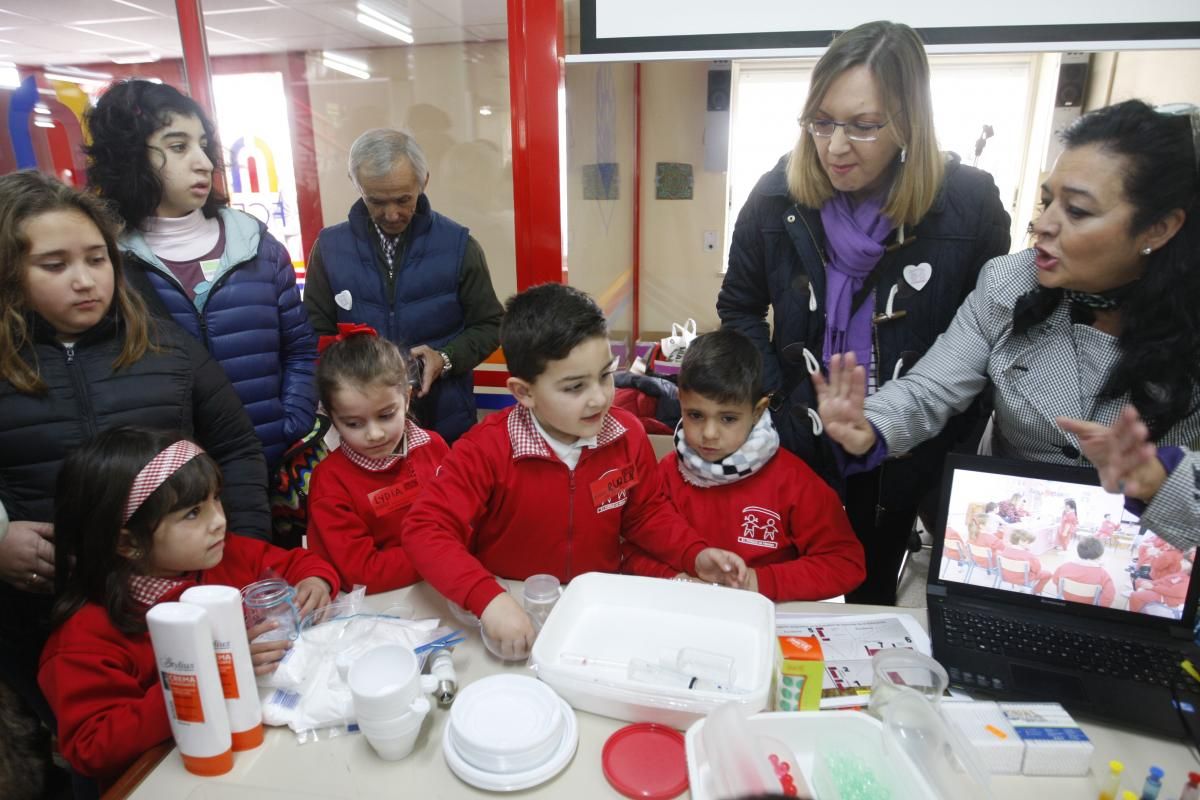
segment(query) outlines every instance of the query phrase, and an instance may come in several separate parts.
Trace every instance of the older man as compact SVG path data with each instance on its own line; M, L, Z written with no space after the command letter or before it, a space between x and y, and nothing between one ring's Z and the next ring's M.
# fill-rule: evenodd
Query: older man
M351 145L348 175L362 197L351 207L347 221L324 229L310 255L303 299L313 327L319 335L334 334L338 322L364 323L375 327L383 336L408 347L421 365L420 383L412 407L420 422L452 442L476 421L471 371L498 346L499 325L503 310L493 288L482 248L464 227L432 210L425 192L430 178L425 157L414 138L396 130L378 129L365 132Z

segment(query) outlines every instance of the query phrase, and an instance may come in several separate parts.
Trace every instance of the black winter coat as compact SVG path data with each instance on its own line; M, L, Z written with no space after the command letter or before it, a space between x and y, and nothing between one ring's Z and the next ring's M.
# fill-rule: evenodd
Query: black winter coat
M0 380L0 497L11 520L52 521L56 478L66 454L101 431L127 424L176 431L199 442L221 467L224 481L221 497L231 532L269 539L270 522L262 448L247 415L224 372L201 345L169 321L156 321L152 337L160 349L148 351L137 363L115 372L112 366L123 345L122 326L111 315L66 348L55 340L51 326L34 316L35 345L26 357L35 359L48 391L38 394L20 394L6 380ZM0 583L0 637L7 640L43 633L49 598L16 590L6 583Z
M804 362L806 348L820 362L825 330L825 235L818 210L800 206L788 195L785 157L759 180L739 214L731 243L728 269L716 305L722 324L748 334L763 355L766 389L775 393L772 411L783 445L797 454L838 489L842 480L827 439L815 435L807 409L816 409L815 391ZM1009 251L1009 219L990 174L960 164L956 155L950 158L937 200L921 222L905 231L903 244L895 231L874 273L875 359L873 370L878 386L908 371L950 323L960 305L973 287L983 263ZM973 421L969 414L954 420L939 436L907 455L906 469L891 469L881 489L880 505L890 508L915 508L921 496L939 480L942 457L952 444L966 435ZM904 268L930 264L929 281L917 290L903 278ZM774 331L767 325L767 309L774 309ZM892 317L885 315L893 286Z

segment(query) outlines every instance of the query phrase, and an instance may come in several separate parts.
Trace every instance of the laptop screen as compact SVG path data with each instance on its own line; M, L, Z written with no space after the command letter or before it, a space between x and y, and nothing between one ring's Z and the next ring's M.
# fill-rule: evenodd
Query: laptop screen
M1123 496L1106 493L1098 484L1094 470L969 457L953 456L947 462L947 481L943 487L941 529L935 537L937 579L946 584L960 584L992 591L1178 620L1184 616L1196 549L1181 551L1140 525L1138 518L1125 509Z

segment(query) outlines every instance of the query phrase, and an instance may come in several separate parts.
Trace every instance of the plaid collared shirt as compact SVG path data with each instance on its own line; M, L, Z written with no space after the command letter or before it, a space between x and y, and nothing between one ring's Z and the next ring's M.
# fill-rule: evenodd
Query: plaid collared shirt
M513 459L531 456L539 456L549 458L556 458L550 447L535 427L531 412L523 406L514 407L507 420L507 427L513 452ZM613 442L626 433L627 428L606 413L603 420L601 429L597 435L596 448L602 447Z
M431 439L428 433L410 420L406 420L405 433L402 440L401 452L380 458L370 458L361 454L354 450L343 440L340 446L341 451L352 463L368 471L384 471L406 457L410 449L414 449L429 443Z
M390 236L383 231L378 225L372 222L380 241L384 257L388 267L389 279L394 271L394 260L402 235Z
M130 595L134 601L148 608L153 606L165 595L180 585L193 582L193 577L169 578L140 575L133 575L129 581Z

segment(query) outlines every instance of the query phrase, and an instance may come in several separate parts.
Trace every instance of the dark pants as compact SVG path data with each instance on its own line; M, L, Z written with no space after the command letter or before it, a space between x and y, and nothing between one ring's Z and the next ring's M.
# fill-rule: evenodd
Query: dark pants
M881 470L877 469L867 473L850 476L846 481L845 506L851 525L864 549L866 564L866 579L860 587L846 595L847 602L861 604L896 605L897 576L904 552L908 545L917 513L916 505L896 509L880 508L878 488Z

